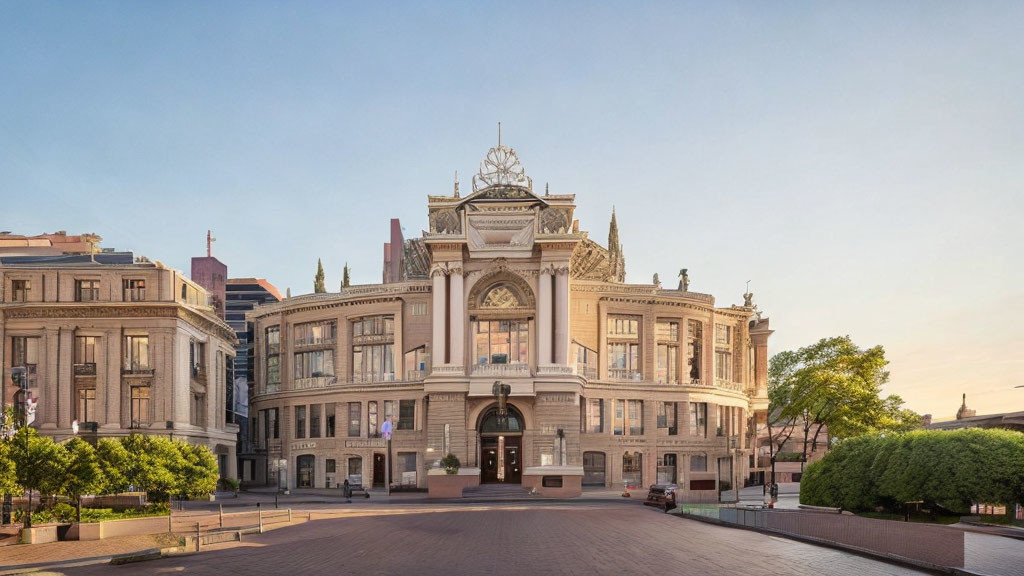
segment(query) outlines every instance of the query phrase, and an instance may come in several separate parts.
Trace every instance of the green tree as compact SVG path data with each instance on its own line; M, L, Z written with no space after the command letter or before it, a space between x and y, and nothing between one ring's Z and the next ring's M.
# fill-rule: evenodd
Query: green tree
M314 280L314 293L326 293L325 282L325 276L321 260L318 257L317 271Z
M146 493L152 502L167 502L176 489L178 480L173 470L181 469L181 454L172 440L158 436L131 435L121 440L128 457L124 463L123 474L129 484Z
M129 461L131 457L119 439L111 438L103 438L98 441L96 449L97 462L100 467L104 480L104 493L120 493L128 490L130 483L128 476L131 467Z
M22 426L9 444L9 454L14 463L16 477L18 485L29 491L28 512L25 517L25 527L31 527L32 499L32 490L44 495L59 493L60 488L61 474L66 465L67 453L62 447L54 443L51 438L38 435L34 428Z
M185 442L177 442L177 449L181 457L177 462L178 466L171 471L179 478L174 494L180 497L191 498L203 497L215 491L219 477L217 460L209 449L204 446L189 444Z
M889 380L883 346L866 349L858 348L848 336L823 339L816 343L798 350L781 352L772 357L769 369L769 393L773 402L780 410L779 417L784 420L791 420L800 427L803 439L802 455L805 462L809 453L817 449L818 436L824 427L831 439L841 440L863 434L882 431L902 431L917 425L919 418L912 411L901 409L902 401L898 396L880 397L881 387Z
M18 492L15 465L10 453L12 442L0 439L0 495L7 494L14 494Z
M94 448L88 443L78 438L74 438L62 446L67 456L60 483L60 493L70 497L76 501L76 521L81 521L81 495L86 494L95 494L102 490L104 483L103 471L101 467Z

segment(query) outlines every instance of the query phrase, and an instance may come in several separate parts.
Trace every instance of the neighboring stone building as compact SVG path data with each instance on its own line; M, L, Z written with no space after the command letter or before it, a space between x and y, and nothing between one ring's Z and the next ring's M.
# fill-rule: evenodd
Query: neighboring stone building
M678 289L625 283L625 261L614 216L605 248L579 230L573 195L536 194L513 149L499 143L488 154L473 182L473 193L461 197L457 180L453 196L428 196L429 231L420 238L404 239L395 220L384 253L384 284L348 287L341 292L299 296L256 308L248 317L254 324L255 385L250 412L253 437L265 459L257 479L275 482L280 472L290 487L333 487L350 477L369 485L383 486L385 447L380 428L389 416L395 423L391 460L393 484L425 487L427 470L449 451L459 457L465 473L478 474L481 481L534 485L550 482L612 487L643 486L659 481L678 481L689 500L712 499L748 478L753 445L752 414L767 409L768 320L760 318L748 293L743 306L716 307L713 296L689 291L687 272L682 270Z
M132 433L159 434L209 446L218 456L223 476L235 476L235 447L237 427L225 422L224 392L234 354L235 336L208 304L208 294L180 272L125 252L105 252L87 255L0 257L0 359L4 404L10 404L22 393L12 380L24 378L28 393L39 402L34 426L41 433L62 441L73 435L73 422L79 422L79 434L87 438L122 436Z
M4 230L0 235L0 256L51 255L84 254L99 252L102 238L95 234L67 235L66 231L59 231L52 234L43 234L32 236L16 235Z
M999 428L1024 432L1024 411L992 414L978 416L975 410L968 408L966 401L966 394L963 394L962 403L957 412L956 418L952 420L930 423L924 426L928 429L945 430L968 428Z
M228 421L237 424L239 428L237 451L239 463L239 479L243 482L251 482L255 480L256 460L255 446L251 441L252 435L249 431L249 420L248 416L249 394L253 381L253 349L251 324L246 321L246 314L259 305L277 302L282 299L278 289L263 278L233 278L226 281L226 321L234 331L238 340L234 362L234 385L228 387L227 399Z

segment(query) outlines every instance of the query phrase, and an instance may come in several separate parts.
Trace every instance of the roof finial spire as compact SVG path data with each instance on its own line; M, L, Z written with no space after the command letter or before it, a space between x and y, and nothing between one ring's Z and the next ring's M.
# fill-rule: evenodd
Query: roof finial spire
M460 194L458 174L457 170L455 171L454 190L454 198L459 198Z
M545 184L545 196L549 196L550 195L549 188L549 184L547 181Z
M498 124L498 146L500 149L501 145L501 121L499 121Z

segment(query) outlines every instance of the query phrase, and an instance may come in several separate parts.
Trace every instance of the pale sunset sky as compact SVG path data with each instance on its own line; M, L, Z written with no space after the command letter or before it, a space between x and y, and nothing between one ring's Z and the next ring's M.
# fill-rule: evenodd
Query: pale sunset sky
M426 195L450 194L456 169L465 190L503 122L503 142L514 147L538 191L575 195L581 228L604 245L613 205L625 250L629 283L649 283L655 272L671 287L680 268L689 268L692 290L712 293L721 307L741 303L746 281L773 327L772 352L796 348L825 337L848 334L861 346L883 345L892 364L888 392L900 394L911 409L940 418L954 415L963 392L979 414L1024 410L1024 299L1024 6L1022 2L567 2L349 3L335 2L0 2L0 229L23 234L97 232L107 247L126 248L187 271L190 257L204 254L207 228L218 238L213 253L229 266L229 276L260 276L295 294L311 292L317 257L323 258L329 289L336 289L347 261L355 283L379 283L389 218L400 217L409 238L426 228Z

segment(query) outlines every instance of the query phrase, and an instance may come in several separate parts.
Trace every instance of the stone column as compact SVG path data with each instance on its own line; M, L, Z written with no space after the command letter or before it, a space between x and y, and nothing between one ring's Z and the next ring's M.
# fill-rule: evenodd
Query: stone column
M99 391L97 391L98 400L105 409L105 416L104 425L117 428L121 427L122 404L124 397L121 374L122 360L121 348L123 344L123 340L120 330L108 330L104 333L103 344L103 357L105 361L102 373L98 365L98 379L103 376L104 401L99 401ZM96 385L100 386L99 379Z
M552 333L552 284L550 267L545 267L540 271L538 283L537 316L537 345L538 355L537 362L538 366L552 364L552 345L551 341Z
M464 279L461 264L457 264L450 269L450 300L449 304L450 316L450 364L464 367L465 331Z
M36 423L41 428L55 428L57 424L58 384L59 361L58 354L58 330L54 328L46 328L40 348L40 356L37 376L41 381L39 402L36 415Z
M57 393L58 427L65 429L70 428L73 417L72 404L74 396L73 370L74 354L74 330L67 328L60 330L59 352L57 361L58 381Z
M446 279L444 270L436 268L432 271L432 295L433 299L432 320L433 331L432 336L431 365L436 367L445 364L446 324Z
M569 270L566 265L557 270L555 280L555 327L554 331L555 339L555 353L554 364L566 365L568 361L569 325Z

